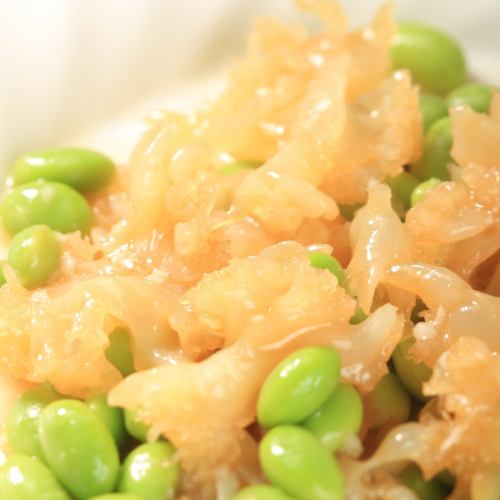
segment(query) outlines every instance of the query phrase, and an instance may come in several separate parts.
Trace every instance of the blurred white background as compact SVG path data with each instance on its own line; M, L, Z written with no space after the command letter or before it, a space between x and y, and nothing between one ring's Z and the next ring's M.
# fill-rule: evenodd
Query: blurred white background
M0 170L5 171L13 157L26 150L56 144L70 137L88 138L82 131L93 129L117 116L125 116L131 108L138 113L137 120L152 105L160 106L195 92L196 82L205 81L205 76L218 71L224 61L240 53L252 19L257 15L276 15L289 21L299 16L290 0L63 0L0 0L2 12L0 20ZM495 0L400 0L396 5L397 18L427 21L452 33L464 44L473 76L496 84L500 83L500 63L498 56L500 45L500 1ZM367 21L383 0L344 0L344 4L354 25Z

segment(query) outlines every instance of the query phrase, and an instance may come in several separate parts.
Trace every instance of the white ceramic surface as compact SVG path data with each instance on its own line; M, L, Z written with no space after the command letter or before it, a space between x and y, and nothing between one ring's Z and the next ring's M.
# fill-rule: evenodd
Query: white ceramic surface
M0 171L5 171L14 156L25 150L63 142L69 139L98 143L117 154L123 141L133 137L137 131L123 126L135 116L138 124L141 116L148 108L172 103L182 106L194 96L210 88L222 63L239 52L253 16L272 14L288 20L298 16L290 0L79 0L0 0ZM460 39L466 49L472 73L478 77L500 84L500 63L498 57L500 45L500 0L400 0L397 4L397 17L430 22L450 31ZM381 2L377 0L344 0L345 5L354 24L366 21Z

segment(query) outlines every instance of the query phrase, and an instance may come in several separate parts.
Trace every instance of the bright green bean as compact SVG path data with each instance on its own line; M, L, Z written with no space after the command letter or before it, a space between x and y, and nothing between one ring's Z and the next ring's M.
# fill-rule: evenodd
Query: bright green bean
M10 455L0 467L0 494L2 500L70 500L70 498L64 490L58 483L51 471L40 461L36 458L25 455Z
M447 496L447 491L439 481L435 479L427 480L424 479L418 466L412 464L405 468L401 475L402 483L414 492L420 500L444 500Z
M456 42L448 35L429 26L417 23L406 23L399 23L399 29L393 40L391 48L391 58L395 68L407 68L411 71L414 81L421 85L426 91L442 95L447 93L456 87L464 83L466 78L466 67L464 55Z
M419 183L419 180L409 172L401 172L398 176L388 179L387 183L391 189L393 196L401 203L403 210L408 210L411 206L410 198L412 193L415 188Z
M41 387L34 389L30 389L19 396L15 402L11 410L7 419L6 426L7 435L10 447L12 452L36 457L44 461L44 457L38 432L38 421L41 411L45 406L53 401L57 400L60 396L56 393L48 388Z
M411 347L415 342L415 337L409 337L398 344L392 355L393 366L403 386L416 398L424 402L426 399L422 392L422 385L432 376L432 370L422 362L417 362L409 352Z
M92 212L86 200L79 192L64 184L48 181L39 180L34 182L18 186L4 196L0 206L0 212L4 227L9 234L13 235L26 228L38 224L46 224L57 232L66 233L80 231L86 235L89 231L93 219Z
M323 447L317 438L303 428L295 426L279 426L267 433L259 445L259 451L260 463L264 473L271 483L283 490L287 494L299 500L340 500L344 498L344 480L341 470L333 457L327 449Z
M257 417L260 424L268 428L283 424L299 423L316 411L329 397L337 385L340 375L340 356L335 349L328 347L306 347L293 353L280 362L268 376L261 389L257 406Z
M474 111L482 113L488 113L493 92L491 87L487 85L478 83L467 83L451 91L447 96L446 100L448 107L453 107L466 105L473 109Z
M125 427L128 433L133 437L139 441L143 442L147 442L147 435L149 430L149 426L140 420L136 412L129 409L125 409L124 413Z
M174 498L180 479L180 467L174 455L175 450L171 444L166 441L160 441L152 443L146 443L138 446L125 458L118 487L118 491L125 493L134 493L140 495L146 500L169 500Z
M422 117L422 123L424 131L428 130L432 124L441 118L447 116L448 112L448 108L446 102L441 98L435 95L429 94L421 93L419 97L419 104Z
M109 183L115 171L114 163L106 156L98 152L82 148L66 147L25 154L16 161L13 168L12 175L16 185L23 184L41 179L63 183L68 185L79 191L86 192L100 189Z
M361 397L354 387L348 384L340 383L326 402L312 415L301 424L318 438L327 449L333 452L341 448L346 439L358 433L361 427L363 419L363 405Z
M340 286L344 287L345 283L345 272L341 265L335 257L326 254L321 252L309 252L309 258L310 264L314 267L327 270L336 276Z
M23 285L28 288L34 288L42 285L46 283L54 272L59 266L61 255L61 245L55 233L46 225L36 225L27 228L16 234L12 240L8 252L8 262Z
M260 162L250 161L240 161L229 164L225 165L218 171L222 175L233 175L242 170L248 170L258 168L261 164Z
M119 449L124 445L127 437L124 421L123 409L116 407L111 407L108 403L106 394L97 394L88 398L85 402L91 411L95 413L99 417L109 430L115 440L116 444Z
M370 406L373 411L373 428L378 429L388 425L395 425L405 422L409 419L411 412L411 401L410 397L396 376L389 372L379 381L369 396L369 402Z
M433 177L419 184L414 190L411 195L411 205L414 206L423 201L430 190L442 183L440 179Z
M419 179L423 181L433 177L443 180L449 180L450 176L446 166L452 161L450 154L452 146L451 121L451 117L444 117L435 122L426 133L424 140L422 156L419 160L412 164L410 168L412 173Z
M239 491L231 500L293 500L288 496L286 495L278 489L272 486L262 484L247 486Z
M88 500L144 500L144 497L139 495L134 494L122 493L107 493L109 494L105 494L93 497Z
M117 327L110 333L109 338L110 343L105 352L106 357L110 363L112 363L120 372L124 377L128 376L135 371L133 362L132 345L129 332L123 328Z
M59 400L48 405L41 411L38 428L43 451L48 464L58 479L67 489L71 494L79 500L113 491L117 480L119 469L119 456L113 437L101 419L83 403L75 400Z

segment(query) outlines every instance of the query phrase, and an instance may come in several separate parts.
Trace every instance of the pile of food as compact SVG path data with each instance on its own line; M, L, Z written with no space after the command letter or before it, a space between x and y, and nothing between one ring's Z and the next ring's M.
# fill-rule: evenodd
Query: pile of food
M369 26L349 33L343 9L332 0L299 0L298 5L323 20L323 32L310 33L301 25L288 26L270 18L257 21L245 57L232 68L223 91L193 114L156 111L128 164L117 167L105 155L85 149L64 148L26 154L14 163L0 207L6 252L0 289L0 446L0 496L3 500L114 499L320 500L325 499L498 499L500 495L500 97L489 85L469 82L463 52L449 36L425 25L395 22L390 7L383 7Z

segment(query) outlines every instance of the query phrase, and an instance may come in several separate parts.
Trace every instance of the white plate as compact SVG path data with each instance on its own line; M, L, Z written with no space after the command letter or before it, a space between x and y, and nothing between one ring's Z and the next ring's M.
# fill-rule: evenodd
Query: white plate
M269 13L288 20L297 15L289 0L100 0L1 0L2 14L0 20L0 173L5 171L14 157L24 151L72 140L102 148L122 161L128 152L122 145L133 142L141 116L150 108L167 105L185 106L196 95L202 95L213 86L214 75L226 60L241 51L252 16ZM500 64L497 57L500 44L500 4L498 0L399 0L397 17L426 21L442 27L457 36L466 49L471 71L477 78L500 83ZM344 2L354 24L366 21L381 2L377 0L348 0Z

